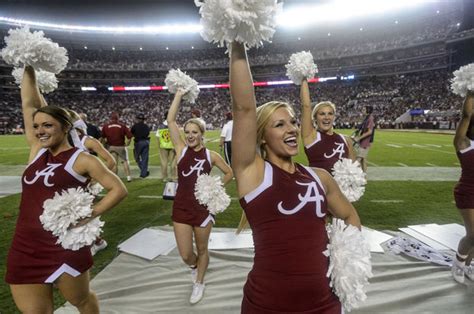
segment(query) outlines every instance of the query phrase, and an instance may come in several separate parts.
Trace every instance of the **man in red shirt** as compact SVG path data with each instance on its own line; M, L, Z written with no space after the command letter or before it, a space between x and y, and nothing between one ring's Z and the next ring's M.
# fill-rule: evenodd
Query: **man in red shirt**
M118 170L117 167L119 159L121 160L124 167L124 171L127 177L127 181L130 182L131 180L127 147L130 144L132 136L133 136L129 128L123 123L119 121L119 117L118 113L114 112L111 115L111 120L106 124L102 128L102 140L106 145L106 146L109 151L114 157L116 161L116 165L114 169L115 174Z

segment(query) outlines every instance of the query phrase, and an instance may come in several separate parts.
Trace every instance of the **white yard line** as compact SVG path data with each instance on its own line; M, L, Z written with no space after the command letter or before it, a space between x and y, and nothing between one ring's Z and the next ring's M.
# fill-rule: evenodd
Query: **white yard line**
M437 148L441 148L442 146L441 145L431 144L426 144L426 146L436 147Z
M411 146L409 145L407 145L407 147L418 148L430 151L432 151L446 154L450 154L451 155L456 153L453 151L448 151L435 149L427 147L417 144L411 144ZM401 145L403 146L405 144L399 143L393 143L397 145ZM445 145L443 146L452 147L451 145L450 145Z
M430 163L426 163L426 165L433 167L439 167L437 165Z
M399 165L403 167L409 167L409 166L403 163L396 163Z
M395 144L386 144L386 146L397 148L401 148L403 147Z
M435 152L443 153L453 155L455 155L455 153L453 150L452 152L448 151L444 151L435 149L427 148L422 148L422 149Z
M378 165L372 162L368 161L367 160L367 164L372 165L370 166L378 167Z
M370 200L370 202L377 203L402 203L405 201L403 200Z

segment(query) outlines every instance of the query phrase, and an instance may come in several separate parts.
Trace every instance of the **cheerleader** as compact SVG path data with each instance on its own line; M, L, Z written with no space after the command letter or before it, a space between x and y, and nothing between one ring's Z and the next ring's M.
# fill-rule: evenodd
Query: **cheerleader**
M93 263L90 249L87 245L76 251L68 250L56 243L57 239L51 232L44 230L39 218L43 211L43 202L66 189L77 187L86 187L91 179L97 181L107 190L107 194L97 203L93 205L92 216L79 221L76 226L81 226L115 206L127 195L127 190L119 178L105 167L98 159L69 144L67 136L73 126L70 116L65 109L53 106L46 106L37 88L34 68L27 66L24 73L21 88L22 107L26 138L30 148L29 161L22 178L22 191L20 209L14 236L7 260L6 282L10 285L13 298L19 310L24 313L53 313L53 285L57 287L66 300L76 307L80 313L99 313L98 299L89 287L89 271Z
M469 265L474 253L474 115L472 114L474 103L474 92L470 91L465 98L462 111L462 117L457 128L453 143L459 160L461 165L462 172L461 177L454 189L454 196L457 207L464 221L466 231L466 235L460 240L452 271L453 278L459 283L463 283L466 275L470 280L474 280L474 271L473 266Z
M224 174L223 183L227 184L233 177L232 169L226 163L219 154L204 147L203 140L205 129L202 119L196 118L189 119L184 125L184 139L181 137L176 118L181 100L185 93L182 89L178 89L168 112L167 121L170 134L177 156L178 186L173 205L172 217L175 236L179 252L184 262L190 267L193 280L193 288L189 303L194 304L202 299L205 287L204 279L209 263L208 243L212 226L215 221L214 216L210 214L206 207L200 204L194 195L194 189L198 176L202 174L209 174L214 165ZM197 250L197 255L193 249L193 235Z
M298 142L299 130L296 118L292 109L288 104L278 101L273 101L256 108L253 83L244 45L233 41L231 46L230 61L230 80L234 125L232 140L232 164L236 179L240 201L252 230L255 249L254 265L248 276L244 289L241 313L342 313L341 303L329 285L329 280L326 276L328 269L328 259L323 253L328 243L328 238L325 228L325 216L329 213L349 224L360 227L360 220L353 206L342 194L332 176L322 169L306 167L294 162L292 158L298 154ZM245 224L244 218L239 228Z
M302 105L301 116L301 136L303 140L304 150L309 162L309 167L315 167L322 168L331 173L334 165L337 161L343 158L349 158L355 161L355 156L351 140L343 135L334 132L334 124L336 109L335 105L331 102L325 101L318 103L311 111L311 103L308 83L305 78L301 84L300 95Z

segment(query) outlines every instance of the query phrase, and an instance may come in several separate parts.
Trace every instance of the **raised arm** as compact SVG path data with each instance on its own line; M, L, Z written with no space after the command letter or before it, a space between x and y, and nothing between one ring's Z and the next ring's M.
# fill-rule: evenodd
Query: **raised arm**
M263 159L257 155L256 145L257 139L256 102L252 78L244 45L240 43L233 42L231 46L230 63L230 86L232 101L233 119L234 121L232 137L232 167L238 184L238 188L240 196L246 195L245 190L252 190L252 185L256 185L258 180L258 172L255 165L259 160L263 167Z
M469 91L464 101L462 111L462 116L457 128L453 142L456 150L459 151L466 148L470 146L470 141L466 134L467 134L468 128L471 120L474 103L474 91Z
M167 120L171 140L175 148L176 154L178 156L180 156L182 151L185 147L185 143L181 136L176 120L177 115L181 102L182 96L186 93L182 89L178 89L175 95L170 107L168 111Z
M300 99L302 108L301 109L301 134L304 146L309 145L313 142L316 137L316 131L314 127L311 115L312 113L310 94L308 82L305 78L302 82L300 90Z
M22 110L26 136L28 144L32 150L31 149L31 154L36 156L36 152L39 147L38 141L34 133L33 122L33 113L38 109L42 107L43 102L42 97L39 90L37 86L36 79L35 70L30 66L25 66L23 78L21 84L21 92ZM30 158L31 161L31 155Z

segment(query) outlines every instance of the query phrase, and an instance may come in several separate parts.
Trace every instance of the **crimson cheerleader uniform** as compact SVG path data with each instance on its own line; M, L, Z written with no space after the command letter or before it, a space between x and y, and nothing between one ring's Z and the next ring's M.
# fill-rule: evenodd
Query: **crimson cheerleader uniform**
M309 162L309 167L315 167L322 168L331 173L334 165L337 161L343 158L349 158L349 148L346 139L343 135L335 133L331 135L317 131L317 137L313 143L304 147L304 150Z
M75 251L64 249L60 244L56 244L57 238L49 231L44 230L39 218L43 211L43 204L45 200L53 198L56 192L60 193L69 188L86 187L89 180L75 172L73 168L74 162L82 151L76 147L53 156L48 149L41 149L35 158L26 168L22 177L22 191L19 215L11 247L8 254L7 263L6 282L10 284L32 284L53 283L59 276L65 272L75 277L89 269L93 264L89 245Z
M177 163L178 177L178 186L173 204L172 219L174 222L186 224L193 226L205 227L211 221L215 223L214 217L209 212L206 207L200 204L194 195L196 181L200 174L210 174L212 166L210 152L206 147L196 151L186 146L183 151Z
M454 195L456 206L460 209L474 209L474 142L472 139L470 142L470 146L467 148L457 152L457 156L460 161L462 171L460 179L454 189Z
M296 172L291 174L266 161L264 180L255 190L240 199L241 205L245 212L252 230L255 249L254 265L248 276L244 289L244 295L242 303L242 313L256 313L260 314L275 313L342 313L341 304L329 286L329 280L326 276L329 260L323 253L327 248L328 238L325 228L325 216L327 212L327 203L324 189L319 178L312 169L296 164Z

